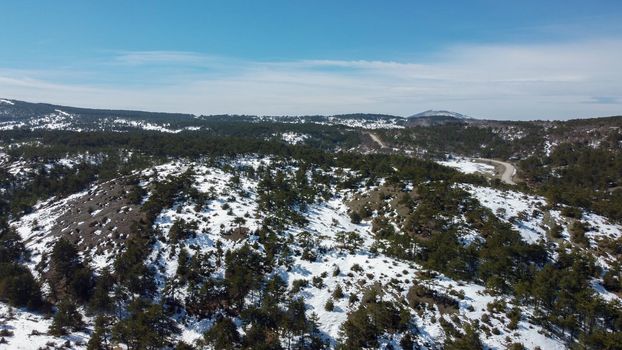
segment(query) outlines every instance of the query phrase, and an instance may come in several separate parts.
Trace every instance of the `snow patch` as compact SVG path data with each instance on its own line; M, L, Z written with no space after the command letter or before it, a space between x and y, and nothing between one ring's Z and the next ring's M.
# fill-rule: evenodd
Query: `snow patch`
M495 175L495 167L489 164L482 163L470 158L459 157L443 161L438 161L439 164L450 167L454 168L463 173L468 174L481 173L491 175Z

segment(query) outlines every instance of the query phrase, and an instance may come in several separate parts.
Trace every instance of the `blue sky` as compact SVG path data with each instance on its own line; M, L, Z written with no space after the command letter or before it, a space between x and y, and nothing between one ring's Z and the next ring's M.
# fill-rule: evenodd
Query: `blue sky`
M189 112L200 114L225 113L272 114L329 114L355 112L371 112L407 115L426 109L449 109L479 117L506 119L561 118L622 114L622 1L610 1L322 1L2 1L0 16L0 97L83 106Z

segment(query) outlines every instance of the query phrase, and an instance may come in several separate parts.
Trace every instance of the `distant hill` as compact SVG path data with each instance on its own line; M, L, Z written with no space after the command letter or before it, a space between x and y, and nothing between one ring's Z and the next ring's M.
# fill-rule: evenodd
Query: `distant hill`
M464 119L469 118L468 116L455 112L443 110L429 110L422 112L412 115L409 118L434 117L451 117L460 119Z
M31 118L35 118L51 114L56 114L60 111L74 116L80 119L92 121L107 118L123 118L135 120L141 120L148 119L153 122L158 121L174 122L175 121L182 121L194 118L194 115L181 113L152 112L146 111L124 110L86 108L67 106L44 103L35 103L16 100L0 99L0 121L22 120Z
M86 108L64 106L45 103L36 103L0 98L0 130L19 129L40 129L87 130L117 130L138 129L167 131L176 132L210 126L215 123L228 123L232 122L245 123L313 124L318 125L339 125L345 127L368 129L391 128L403 128L406 118L391 115L358 113L327 116L320 115L300 116L268 116L246 115L205 115L197 116L190 114Z
M467 116L459 113L443 110L428 110L426 111L409 116L406 123L407 126L428 126L441 125L453 123L465 123L467 119L471 119Z

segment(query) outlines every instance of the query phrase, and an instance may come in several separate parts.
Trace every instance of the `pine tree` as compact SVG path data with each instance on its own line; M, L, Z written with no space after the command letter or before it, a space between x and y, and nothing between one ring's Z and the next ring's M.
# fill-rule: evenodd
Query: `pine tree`
M216 321L212 327L204 335L204 339L206 343L212 345L216 349L228 350L235 349L241 340L240 334L238 332L237 327L233 321L227 317L223 317Z
M484 348L479 336L472 326L465 326L465 334L461 336L454 340L447 341L445 344L445 350L481 350Z
M114 311L114 305L111 297L110 296L110 291L114 283L113 278L108 269L109 268L104 268L101 273L96 282L92 297L89 302L89 306L92 311L99 313L110 313Z
M68 299L61 300L57 306L57 311L54 316L53 322L49 329L50 334L55 335L65 335L70 332L82 330L84 326L81 313L80 315L75 304Z
M301 336L299 343L295 348L309 350L318 350L327 349L328 347L321 334L318 327L319 321L318 315L313 311L307 320L306 328L306 335Z
M189 271L189 267L190 257L188 251L183 247L179 250L178 259L178 266L176 271L176 275L181 285L183 285L187 282Z
M283 279L279 275L275 275L267 281L264 292L262 303L263 305L274 306L278 306L278 304L284 301L287 289L287 285Z
M110 342L111 336L110 324L110 320L109 316L101 315L95 319L95 325L93 333L87 344L87 350L111 350Z
M10 227L2 219L0 222L0 263L11 263L16 262L24 256L26 252L23 242L22 243L21 238L14 228Z
M179 333L179 329L174 321L166 315L161 305L157 304L150 304L147 300L137 299L128 305L129 316L116 324L113 328L112 334L114 339L125 344L130 348L134 349L171 347L174 343L172 341L173 335Z
M232 301L238 308L242 308L244 304L244 300L250 291L257 288L261 282L262 274L262 269L261 256L250 248L247 244L237 250L232 252L227 252L226 259L225 281L228 293Z
M84 266L75 246L65 238L61 238L55 244L52 251L50 261L50 283L55 297L60 298L65 298L68 294L82 301L88 300L91 291L94 283L92 272L88 267Z
M5 298L11 305L21 307L25 306L32 310L37 309L43 304L40 286L28 268L14 263L8 263L6 264L0 264L0 297Z
M308 324L305 312L306 310L305 304L303 298L298 298L289 301L281 323L281 326L287 335L288 344L291 344L292 337L295 336L302 337L306 333Z

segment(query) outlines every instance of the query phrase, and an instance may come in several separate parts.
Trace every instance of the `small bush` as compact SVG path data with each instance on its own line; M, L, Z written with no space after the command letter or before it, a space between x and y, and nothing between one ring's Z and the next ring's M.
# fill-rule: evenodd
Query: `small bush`
M341 285L337 285L335 289L332 294L333 298L338 299L340 299L344 297L343 289L342 289Z
M574 207L567 206L567 207L562 208L561 213L563 216L571 218L580 219L582 216L582 212L580 208Z
M363 268L358 264L354 264L351 268L352 271L357 272L363 272Z
M333 271L333 275L334 277L339 276L341 272L339 267L337 265Z
M357 212L353 212L351 213L350 214L350 218L352 223L355 224L360 224L362 219L361 215Z
M312 280L312 285L317 288L320 289L321 289L325 286L324 285L322 277L318 276L314 276Z
M308 280L304 279L296 279L298 280L294 280L292 284L292 293L297 293L308 286L309 284Z
M325 310L331 312L334 310L334 303L333 301L329 299L326 303L325 306Z

